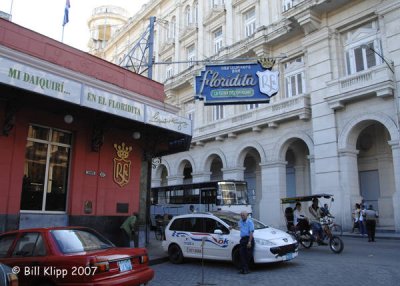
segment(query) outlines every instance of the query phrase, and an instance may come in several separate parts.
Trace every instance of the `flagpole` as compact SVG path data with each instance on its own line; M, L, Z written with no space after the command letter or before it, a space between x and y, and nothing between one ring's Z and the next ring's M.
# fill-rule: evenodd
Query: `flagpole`
M62 36L61 41L63 44L64 36L64 29L65 25L63 25L62 28Z
M13 0L11 0L10 11L9 15L10 13L10 21L12 21L12 14L13 4Z

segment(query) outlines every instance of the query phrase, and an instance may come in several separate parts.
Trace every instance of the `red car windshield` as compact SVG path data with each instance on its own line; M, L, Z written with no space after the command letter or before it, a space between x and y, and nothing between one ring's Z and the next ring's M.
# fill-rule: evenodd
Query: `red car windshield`
M105 238L96 233L92 232L88 230L74 229L64 229L62 230L52 230L51 233L52 236L58 245L60 250L65 254L97 250L111 248L115 246Z

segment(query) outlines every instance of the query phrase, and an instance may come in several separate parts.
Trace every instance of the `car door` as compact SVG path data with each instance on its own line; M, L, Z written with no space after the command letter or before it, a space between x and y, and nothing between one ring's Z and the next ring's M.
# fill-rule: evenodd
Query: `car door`
M204 231L207 238L204 244L204 257L210 259L227 260L231 260L231 254L229 244L229 230L221 223L217 220L213 218L204 218L204 224L205 228ZM217 229L219 233L215 233Z
M31 281L44 276L45 272L44 269L47 267L46 262L46 255L47 253L45 245L42 234L38 232L27 232L21 234L18 238L12 251L4 261L6 261L5 263L12 267L18 267L19 271L20 271L18 277L21 285L27 285Z

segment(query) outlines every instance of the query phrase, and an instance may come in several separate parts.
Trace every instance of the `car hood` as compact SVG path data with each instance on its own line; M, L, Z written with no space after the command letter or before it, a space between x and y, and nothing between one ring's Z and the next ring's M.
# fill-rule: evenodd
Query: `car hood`
M295 241L292 236L285 232L281 230L270 227L267 228L255 230L254 234L254 238L263 239L268 240L275 243L280 244L294 243Z

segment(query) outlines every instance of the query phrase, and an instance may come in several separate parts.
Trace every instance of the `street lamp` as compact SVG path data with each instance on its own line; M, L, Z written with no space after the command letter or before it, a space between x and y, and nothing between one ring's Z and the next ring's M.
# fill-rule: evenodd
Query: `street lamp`
M386 64L393 74L394 74L394 68L393 70L394 64L392 60L390 65L388 62L383 56L370 46L366 44L364 44L360 46L362 47L360 48L364 49L368 49L372 51L382 59Z

